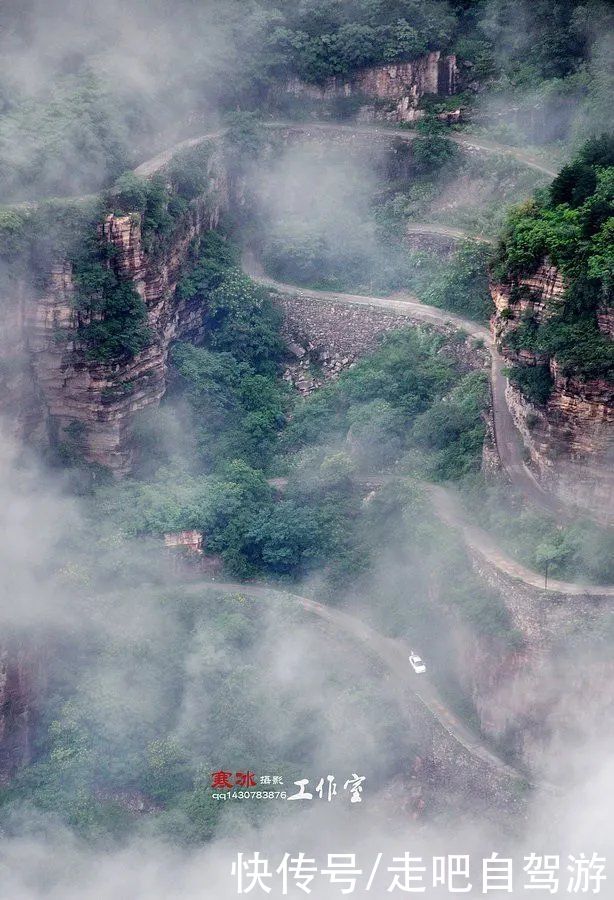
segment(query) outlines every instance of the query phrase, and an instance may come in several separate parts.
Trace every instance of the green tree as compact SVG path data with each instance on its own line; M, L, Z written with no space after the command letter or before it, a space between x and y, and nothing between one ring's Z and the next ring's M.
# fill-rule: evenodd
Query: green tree
M257 286L241 272L235 271L228 274L221 284L209 294L206 321L211 329L209 344L215 351L228 351L253 366L257 372L274 373L283 352L283 344L279 335L281 316L273 307L264 288Z
M304 571L307 565L320 557L325 549L324 534L316 513L313 510L297 504L292 499L278 502L264 517L259 517L247 536L252 545L251 550L267 569L280 574L298 574Z
M413 162L419 175L430 175L440 172L444 167L452 165L459 157L460 151L457 145L448 138L440 134L434 133L428 135L417 137L412 144L412 152Z
M119 272L114 265L116 248L101 237L89 237L84 243L79 254L73 257L73 273L76 290L74 304L81 316L82 323L79 327L78 333L86 348L90 359L103 362L134 356L148 345L151 339L146 305L131 280Z
M493 310L493 306L489 288L488 273L488 265L490 257L490 249L485 243L465 241L454 254L448 267L443 268L439 276L435 275L430 285L424 293L424 300L431 305L454 311L481 322L488 321Z

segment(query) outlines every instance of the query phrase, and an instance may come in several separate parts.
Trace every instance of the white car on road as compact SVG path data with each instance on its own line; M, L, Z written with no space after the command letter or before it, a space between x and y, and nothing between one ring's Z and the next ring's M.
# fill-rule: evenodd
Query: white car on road
M415 673L420 674L426 672L426 667L421 657L412 651L408 658L411 665Z

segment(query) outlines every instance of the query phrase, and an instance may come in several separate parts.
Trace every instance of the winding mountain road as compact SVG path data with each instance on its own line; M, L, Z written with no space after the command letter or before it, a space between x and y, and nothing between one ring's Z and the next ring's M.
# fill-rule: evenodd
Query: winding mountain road
M372 137L376 140L383 138L411 142L424 135L415 130L405 128L374 125L341 124L332 122L309 122L301 123L282 120L266 123L265 128L278 130L282 128L308 137L323 132L343 134L351 134ZM446 136L464 149L488 153L504 154L512 157L526 166L552 178L556 177L557 172L544 163L540 158L515 147L498 143L482 136L461 132L448 132Z
M591 518L587 512L566 505L553 495L543 489L524 461L524 447L505 397L507 381L504 371L506 362L498 351L488 328L450 312L424 304L414 295L406 293L385 297L309 289L277 281L265 275L260 264L252 252L247 251L243 257L243 269L254 280L263 285L283 294L342 304L364 306L406 316L412 320L434 325L453 327L484 343L491 355L491 391L496 444L501 461L511 480L534 504L563 521L569 521L578 516Z
M505 395L507 380L503 372L505 361L498 352L487 328L448 312L428 306L409 293L388 297L368 296L302 289L267 278L252 255L246 254L244 258L245 271L259 282L283 293L297 295L303 294L311 298L388 310L425 323L450 325L485 343L492 356L491 384L496 443L501 461L513 482L538 506L565 522L580 514L587 517L588 513L568 506L543 489L525 463L523 455L524 448L506 401ZM418 131L401 128L320 122L299 123L280 120L264 123L268 130L284 129L307 136L324 132L368 136L378 139L394 139L411 142L421 135ZM554 178L557 172L545 165L542 160L515 147L501 144L479 136L463 133L450 133L450 138L464 148L489 153L509 155L531 168ZM223 127L203 135L182 141L138 166L133 172L140 177L150 177L163 169L177 152L207 141L220 140L229 130ZM439 234L461 238L467 236L462 230L435 224L410 223L407 231Z
M243 261L244 269L254 280L281 293L306 296L324 301L366 306L396 313L427 324L447 325L462 330L475 339L484 342L492 357L491 385L497 447L503 465L514 483L539 506L556 515L567 516L571 512L543 490L524 463L519 435L505 399L506 378L503 373L504 363L487 328L446 311L427 306L410 294L382 297L309 290L278 282L265 276L255 257L247 252ZM260 586L228 583L217 584L206 582L186 587L187 591L217 590L229 593L244 591L257 596L282 595L362 644L370 653L378 658L394 676L395 685L401 696L408 689L445 731L475 760L515 780L528 783L525 774L510 765L486 745L483 738L475 734L444 702L427 674L417 675L408 667L408 649L400 641L382 636L360 620L345 612L316 602L309 598ZM461 530L468 546L505 573L535 587L542 587L540 576L505 556L484 531L467 522L458 503L450 492L438 486L427 485L436 513L450 526ZM452 138L463 146L489 152L506 152L538 171L554 178L555 172L521 151L467 136L456 135ZM614 596L614 586L590 587L551 580L549 590L574 596L590 594ZM137 170L137 174L148 175L166 163L170 157L164 154ZM377 129L377 134L413 141L417 134L394 129ZM307 125L302 129L332 130L336 128L358 131L354 126ZM539 786L552 792L557 790L543 781ZM437 226L426 226L425 233L431 228L435 234ZM282 122L268 126L279 128ZM373 133L374 129L365 129L365 133ZM183 145L198 143L197 139Z
M453 529L461 532L465 543L471 550L503 575L546 593L558 594L572 597L576 596L601 598L614 597L614 585L597 585L572 582L549 578L546 585L543 575L529 568L505 553L486 531L468 520L459 498L452 489L428 482L422 482L421 487L431 500L433 510L439 519ZM404 478L402 474L391 474L381 475L367 475L359 478L359 483L367 489L375 489L396 480ZM289 481L288 477L276 477L268 480L269 485L280 492L284 491Z
M395 687L401 698L409 690L441 726L472 758L513 779L526 782L525 775L508 764L447 707L427 674L414 675L407 660L408 650L400 641L385 637L348 613L324 605L302 596L263 586L233 583L198 582L184 585L187 594L214 590L228 593L243 592L262 597L278 596L295 602L308 612L329 623L363 645L368 652L377 657L394 676ZM505 378L502 372L503 364L487 328L448 312L428 306L409 294L386 297L368 296L309 290L277 282L265 276L254 258L247 253L244 260L245 269L255 280L282 293L306 296L324 301L366 306L396 313L427 324L448 325L484 342L492 357L491 379L497 444L502 462L514 482L540 506L556 514L564 514L560 504L540 487L522 461L522 451L516 429L505 399ZM534 586L541 586L541 577L507 558L480 529L467 523L457 503L449 492L430 484L427 488L431 495L437 514L450 525L461 530L468 545L503 571ZM419 133L403 129L315 123L270 122L265 126L270 129L287 129L307 135L324 132L353 133L374 138L413 141ZM467 134L450 134L451 139L466 149L510 155L526 165L553 178L557 173L544 165L542 161L520 150ZM137 176L150 177L163 169L178 151L223 137L227 129L221 128L207 134L180 142L139 165L134 171ZM552 581L549 589L572 595L591 592L614 595L614 588L589 588ZM413 223L409 229L458 237L465 236L460 230L431 224L424 226ZM11 204L16 207L35 204ZM546 783L539 786L552 789Z
M309 137L319 133L353 134L380 139L394 139L410 143L422 135L418 131L402 128L386 127L374 125L366 126L328 122L298 122L278 120L264 123L266 130L284 130ZM449 132L448 137L466 150L474 150L491 154L501 154L511 156L528 167L554 178L558 173L546 165L542 160L515 147L498 143L477 135ZM149 177L162 169L178 151L197 145L206 141L218 140L226 134L228 129L222 127L206 134L184 140L165 150L141 164L134 170L134 174L143 177Z
M214 590L227 593L246 592L253 596L269 597L274 595L292 601L360 644L383 664L393 676L400 707L408 715L403 698L409 690L451 738L477 762L513 780L534 786L521 771L511 766L487 745L483 738L473 732L445 703L428 674L416 675L408 664L408 648L400 641L383 636L348 613L319 603L309 598L263 586L228 583L202 583L186 585L186 592L193 593ZM497 447L503 464L513 482L538 505L557 516L567 515L569 511L542 489L524 463L518 433L505 399L506 380L502 371L504 363L487 328L451 313L425 305L415 296L406 294L389 297L368 296L302 289L267 278L253 255L246 253L243 260L244 269L254 280L281 293L306 296L323 301L365 306L395 313L428 324L446 325L462 330L488 348L492 357L491 385ZM534 587L542 587L542 578L503 554L485 532L467 522L460 506L451 493L440 487L427 485L437 515L450 526L461 531L468 546L501 571ZM418 133L390 128L359 128L326 123L303 125L269 122L267 128L287 128L306 133L337 130L410 141L416 138ZM452 139L465 148L494 153L506 153L543 174L553 177L557 174L541 162L521 151L467 135L453 135ZM145 178L161 170L178 150L194 146L206 140L219 140L226 131L221 129L205 136L184 141L139 166L134 173ZM549 590L570 595L591 594L614 596L614 587L595 588L551 580ZM447 235L460 239L466 236L461 230L431 224L423 225L411 223L408 231ZM557 789L546 783L539 783L539 787L553 792Z
M263 123L266 130L283 130L308 137L323 133L355 135L389 140L393 139L409 143L422 136L418 131L401 128L320 122L312 122L304 123L280 120ZM532 169L553 178L557 175L556 171L544 164L542 160L515 147L498 143L476 135L450 132L447 137L468 151L474 150L491 154L501 154L510 156ZM207 141L220 140L227 132L228 128L221 128L202 135L181 141L139 165L134 171L137 176L150 177L162 169L177 152Z
M445 703L427 672L420 675L415 674L409 665L408 656L411 650L397 639L385 637L360 620L348 613L317 602L304 596L266 586L253 584L203 581L184 585L186 594L198 595L207 591L216 591L227 594L244 594L265 599L275 597L280 600L296 603L309 613L332 625L336 631L344 633L350 638L363 646L368 653L378 659L394 677L394 688L402 711L407 717L407 709L404 699L407 692L411 692L451 738L474 759L508 777L532 785L524 773L510 765L469 728ZM551 785L540 783L540 787L556 791Z
M424 488L431 498L434 510L439 519L454 529L462 532L464 541L469 548L500 572L529 586L550 593L574 597L593 597L597 598L614 597L614 585L589 585L549 578L545 587L543 575L530 569L517 561L503 551L493 538L483 529L469 521L458 499L452 491L439 485L425 484Z
M323 132L343 134L352 134L370 137L376 140L387 139L395 139L409 143L422 136L418 131L402 128L321 122L298 123L290 121L278 120L264 123L266 130L285 130L307 136ZM557 172L537 157L513 146L498 143L477 135L450 132L447 137L468 151L475 150L491 154L501 154L513 157L528 167L550 177L556 177ZM208 141L218 141L230 130L225 127L220 127L210 132L180 141L138 165L132 173L140 177L150 177L161 171L178 152ZM23 200L0 204L3 208L35 208L37 201ZM453 232L458 232L459 238L464 233L459 229L448 229L444 226L427 226L432 232L454 236ZM95 194L70 197L49 197L45 200L62 201L83 201L95 198Z

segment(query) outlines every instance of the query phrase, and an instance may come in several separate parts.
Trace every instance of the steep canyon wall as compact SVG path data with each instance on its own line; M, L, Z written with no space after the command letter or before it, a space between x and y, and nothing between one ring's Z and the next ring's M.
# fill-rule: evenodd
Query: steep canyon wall
M505 575L474 553L474 567L481 580L500 595L516 633L516 640L471 631L459 619L455 634L458 677L476 712L481 730L485 735L546 780L565 785L573 775L575 766L581 764L582 746L572 744L575 738L599 740L595 727L607 728L604 723L614 721L614 693L610 687L614 670L607 638L614 624L614 609L610 598L588 595L568 596L540 590ZM449 615L456 616L454 609L446 609ZM444 607L446 597L438 599Z
M3 299L4 360L0 409L13 434L30 442L61 444L71 435L89 462L100 464L120 475L131 469L130 432L136 412L159 401L164 394L169 347L174 338L198 339L202 330L202 309L178 296L176 288L193 239L215 227L229 203L228 180L220 153L214 153L210 163L207 195L194 199L176 223L161 252L148 252L144 246L140 216L109 214L100 225L101 234L113 249L111 264L122 278L129 280L145 303L152 342L132 358L103 363L91 361L78 339L78 326L83 323L83 314L78 312L73 301L75 286L70 263L61 259L54 264L41 293L21 283L12 296Z
M40 696L46 688L46 650L41 642L4 634L0 651L0 786L6 784L17 768L31 761L33 753L33 735L39 712Z
M140 223L137 216L110 216L100 225L105 237L116 250L113 265L122 276L130 280L146 304L153 341L132 359L106 363L92 362L78 342L78 327L84 320L74 307L75 288L70 263L58 258L46 276L44 288L33 289L25 280L12 286L0 309L0 343L3 351L0 372L0 414L12 435L36 445L75 443L88 461L99 464L120 475L131 470L130 434L134 416L140 409L159 402L164 393L169 345L176 338L199 338L202 312L179 298L175 289L192 240L217 224L222 213L229 208L230 196L225 160L218 142L210 163L208 194L192 202L187 213L179 220L162 256L154 256L144 248ZM413 121L419 99L425 94L449 95L455 92L459 75L455 57L434 52L410 62L362 70L350 79L332 79L320 88L293 82L283 88L296 95L305 94L319 100L336 96L363 96L372 100L389 121ZM312 140L322 145L341 144L349 150L382 152L394 143L389 136L313 130L309 125L299 124L276 130L272 143L285 145ZM170 150L138 168L137 174L147 176L160 172L173 156ZM403 168L409 164L409 155L392 151L390 165Z
M357 102L358 120L363 121L385 121L393 123L411 123L422 117L423 112L417 108L420 100L424 95L450 96L456 92L459 80L459 71L456 55L442 55L440 51L434 51L413 61L363 69L349 77L335 76L329 78L321 85L309 84L298 79L292 79L285 85L285 92L293 97L322 102L354 98Z
M564 294L565 286L559 272L545 260L532 277L521 279L516 295L509 284L493 284L491 290L496 310L491 323L498 346L512 364L529 366L548 365L553 381L550 397L544 407L532 404L511 384L507 390L508 404L523 438L533 467L544 487L602 520L610 523L614 518L614 383L602 378L585 378L564 373L556 359L524 350L514 351L507 344L509 336L528 315L538 322L547 320ZM597 319L600 330L611 338L614 309L606 307L600 310Z

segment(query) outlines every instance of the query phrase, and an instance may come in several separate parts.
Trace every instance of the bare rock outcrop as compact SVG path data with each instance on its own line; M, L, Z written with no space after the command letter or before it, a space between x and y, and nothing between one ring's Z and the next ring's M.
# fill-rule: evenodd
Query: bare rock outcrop
M507 400L523 439L536 474L547 489L554 492L564 500L588 511L597 518L611 523L614 517L614 384L602 378L587 378L564 373L556 358L528 350L512 350L508 344L509 336L527 315L539 323L547 320L564 294L565 284L557 269L545 261L531 277L523 278L514 288L508 284L492 284L491 291L496 310L492 323L494 335L503 354L513 364L531 366L548 365L553 384L549 399L543 407L530 402L511 384L507 390ZM610 335L614 314L612 308L603 308L598 315L598 324L602 333Z
M572 734L589 735L596 722L614 721L614 693L610 688L614 667L601 636L611 628L614 612L609 598L585 595L571 597L538 590L505 575L476 556L474 566L479 577L501 596L518 639L511 642L504 636L480 634L468 629L459 621L456 636L459 676L474 705L482 732L518 758L532 771L547 780L563 783L571 776L582 749L568 746ZM552 770L553 759L558 767L556 772Z
M282 334L286 341L289 360L284 376L301 394L308 394L354 365L359 358L375 350L384 335L412 324L452 337L457 329L448 324L425 324L421 319L414 320L406 314L400 315L380 307L354 306L329 300L310 298L306 289L295 295L278 294L275 301L283 313ZM487 366L489 357L487 352L475 346L473 339L468 338L464 341L448 341L445 351L454 358L462 372Z
M456 55L443 56L439 50L411 61L364 69L348 77L334 76L327 79L321 86L307 83L295 78L288 81L285 87L286 93L299 97L319 101L353 97L364 101L359 110L358 118L363 121L413 122L422 117L423 112L417 109L419 101L425 94L448 96L456 92L458 81L458 69Z
M223 167L215 153L210 163L208 194L191 202L187 211L181 216L163 250L154 254L144 248L139 215L108 215L99 227L102 235L115 249L112 264L120 276L129 279L146 304L151 343L132 358L105 363L91 361L78 340L78 327L85 320L73 302L75 289L70 263L63 259L54 265L42 294L23 288L7 304L11 312L6 315L6 345L14 347L15 365L8 371L11 382L4 391L3 411L10 420L13 403L18 411L12 430L19 437L62 444L70 434L87 461L99 464L121 475L130 469L132 453L130 438L135 412L159 402L165 391L168 355L171 342L179 338L198 339L202 332L203 310L177 295L176 288L193 239L217 226L221 214L228 204L228 186Z

